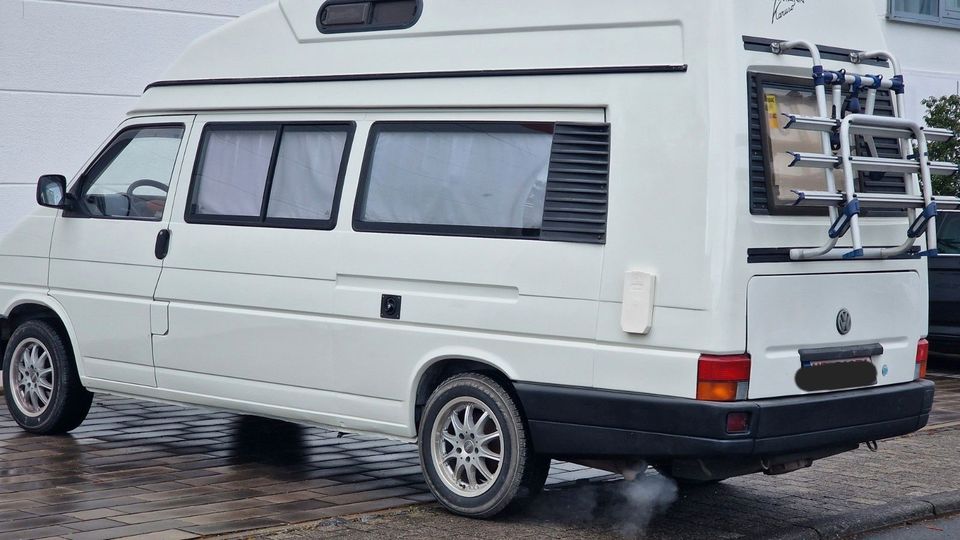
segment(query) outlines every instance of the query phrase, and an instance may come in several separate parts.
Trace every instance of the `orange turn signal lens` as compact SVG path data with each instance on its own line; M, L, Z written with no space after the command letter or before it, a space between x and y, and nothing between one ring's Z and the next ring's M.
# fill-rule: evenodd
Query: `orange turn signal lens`
M739 383L734 381L705 381L703 382L698 382L697 389L697 399L707 401L735 401L737 397Z

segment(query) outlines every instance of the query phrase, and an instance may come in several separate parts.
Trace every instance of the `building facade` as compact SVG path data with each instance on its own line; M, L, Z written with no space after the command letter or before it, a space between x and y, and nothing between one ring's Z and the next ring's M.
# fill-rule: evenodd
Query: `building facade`
M922 99L932 96L960 94L960 38L960 0L876 0L879 14L885 18L885 28L888 47L897 55L903 66L908 85L907 116L921 120L925 110L921 103Z
M0 235L32 208L35 179L42 173L74 174L133 104L146 84L160 77L166 68L194 39L238 16L266 4L271 0L0 0ZM866 13L884 18L888 47L902 59L909 85L908 116L922 119L923 109L919 100L932 95L944 95L960 91L960 0L863 0ZM749 0L758 3L773 2L775 10L786 1L792 2L802 9L803 0Z
M47 172L73 176L141 94L146 84L158 78L191 41L240 15L270 2L267 0L0 0L0 158L0 234L32 208L36 177Z

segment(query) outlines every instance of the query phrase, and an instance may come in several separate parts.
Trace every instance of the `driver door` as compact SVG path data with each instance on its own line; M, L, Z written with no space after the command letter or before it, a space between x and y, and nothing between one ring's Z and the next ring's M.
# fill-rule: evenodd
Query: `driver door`
M75 201L73 209L62 211L56 222L50 256L49 293L64 306L76 333L81 374L89 378L156 387L152 350L152 332L165 325L162 311L153 300L162 265L162 250L157 250L162 231L166 232L171 216L173 198L194 116L136 118L124 123L70 187L69 192Z

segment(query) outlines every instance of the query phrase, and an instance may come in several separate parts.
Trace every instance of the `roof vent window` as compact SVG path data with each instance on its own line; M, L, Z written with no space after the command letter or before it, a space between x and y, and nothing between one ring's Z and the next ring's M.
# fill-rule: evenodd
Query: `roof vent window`
M329 0L321 8L317 17L317 26L322 34L404 29L413 26L418 20L422 10L422 0L370 0L366 1L348 0Z

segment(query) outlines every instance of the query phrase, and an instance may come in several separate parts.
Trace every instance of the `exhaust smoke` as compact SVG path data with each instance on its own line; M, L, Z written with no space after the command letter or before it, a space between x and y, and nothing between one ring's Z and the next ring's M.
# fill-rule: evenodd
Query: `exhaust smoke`
M632 477L636 479L585 483L574 487L549 490L533 501L527 512L527 518L564 524L588 525L593 529L601 529L623 538L643 538L652 520L658 515L666 511L678 498L678 487L674 480L647 470L646 464L634 463L629 467L617 467L625 478Z

